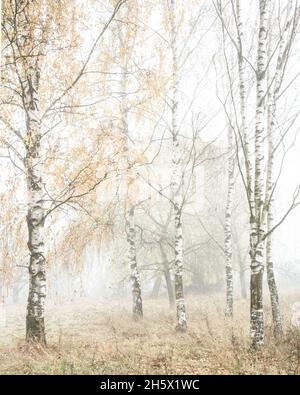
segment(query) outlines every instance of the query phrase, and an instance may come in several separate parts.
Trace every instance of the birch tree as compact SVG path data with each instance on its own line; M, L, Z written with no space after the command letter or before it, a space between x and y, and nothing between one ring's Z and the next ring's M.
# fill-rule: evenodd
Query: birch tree
M29 271L29 290L26 320L26 336L27 340L35 340L45 344L45 330L44 315L46 292L46 275L44 241L44 224L45 218L43 177L41 167L41 156L40 152L41 136L40 124L41 118L39 92L39 80L41 72L40 64L43 48L42 42L43 38L37 39L38 32L32 26L27 39L28 41L26 51L28 55L25 67L24 100L24 106L26 117L27 132L25 145L26 149L25 168L27 181L28 195L28 210L26 219L28 228L28 246L30 254ZM22 23L25 27L26 21L28 14L24 11ZM39 48L35 58L30 54L35 47Z
M11 128L22 143L25 149L24 168L27 183L28 201L28 208L26 217L28 232L29 266L29 289L26 318L26 339L45 344L45 330L44 315L46 291L46 274L44 229L45 213L44 201L45 197L43 176L41 165L41 129L40 88L41 64L44 57L49 25L45 16L48 11L47 4L40 2L36 4L31 2L15 2L14 6L8 3L4 4L5 22L2 27L11 50L10 57L16 77L19 82L18 88L22 101L22 108L24 112L26 128L26 135L21 135L12 125Z
M136 28L136 24L124 23L119 27L118 33L119 41L119 49L121 65L121 103L121 125L125 140L125 153L127 165L126 176L125 209L127 242L128 244L128 260L130 272L133 306L133 319L139 319L143 317L143 309L140 274L138 269L136 247L135 214L134 190L132 187L136 180L135 170L132 165L130 155L133 136L130 135L129 119L130 103L128 99L128 87L129 83L128 79L130 58L133 56L135 42ZM134 19L136 19L137 5L132 2L130 6L128 3L124 9L124 13L127 17L131 14L131 19L135 15Z
M267 140L268 150L266 183L265 202L265 208L267 219L267 233L269 233L266 242L266 262L267 280L269 289L275 338L280 339L283 334L282 318L280 310L278 289L275 278L273 259L273 236L272 231L274 224L274 216L273 212L274 200L274 191L276 184L274 174L274 162L276 150L276 146L274 137L274 133L276 128L275 122L276 116L276 107L286 68L290 52L296 33L299 20L299 10L297 7L297 2L294 6L293 1L288 1L286 20L279 38L278 43L274 42L278 47L278 53L275 66L275 71L273 77L269 66L267 75L268 79L268 95L267 118ZM270 39L268 51L269 64L272 62L272 46L273 42L272 25L272 18L270 18Z
M259 22L256 79L256 108L255 131L255 164L254 187L254 220L250 219L251 230L250 235L251 280L250 291L250 328L251 344L254 349L264 344L264 328L263 305L263 283L264 261L264 238L266 230L263 215L264 161L264 156L263 141L265 137L265 114L267 91L267 77L266 73L268 60L267 51L268 25L270 9L270 0L261 0L259 4Z
M8 105L21 109L20 113L11 111L0 118L9 134L18 140L17 146L2 138L5 144L13 149L23 167L21 171L25 173L28 198L28 208L26 218L28 238L29 262L28 266L29 278L29 289L26 318L26 340L46 345L45 321L46 275L45 242L45 219L55 209L77 197L85 195L99 184L100 180L85 192L76 195L73 182L69 183L69 187L60 195L61 199L52 201L53 205L50 209L46 204L49 200L44 173L44 163L46 159L42 145L45 134L44 125L46 113L70 93L82 76L96 46L124 1L117 2L111 17L100 32L83 65L72 82L54 99L51 95L51 104L41 111L41 98L45 99L45 95L41 93L41 81L50 43L56 28L64 33L67 25L62 22L62 15L68 15L68 9L63 1L55 3L41 0L36 2L30 1L3 2L3 18L2 29L5 40L4 52L6 60L5 67L7 78L4 85L10 99ZM24 133L22 122L24 116Z
M181 192L182 182L181 153L180 148L178 122L178 108L179 104L178 95L178 86L179 82L178 78L178 69L176 29L176 21L175 16L176 7L175 0L171 0L170 5L171 40L172 64L172 96L171 101L172 123L172 132L173 152L172 165L173 163L172 187L173 196L174 214L175 236L175 263L174 267L175 277L175 295L177 315L177 330L184 332L187 328L186 311L183 290L183 243L182 220L181 218L182 212Z
M226 262L225 266L226 270L226 301L225 314L230 317L234 316L233 315L233 279L232 256L232 210L233 202L234 180L234 158L233 135L231 125L229 125L227 133L228 139L228 156L227 195L227 201L226 205L225 218L224 231L225 235L224 250Z
M276 87L280 73L278 66L282 62L284 42L280 39L278 59L275 75L272 84L268 78L271 59L269 59L270 31L271 5L269 1L260 1L259 14L258 46L255 72L256 82L256 97L254 143L254 164L253 168L249 147L249 137L245 112L245 89L244 64L247 59L243 52L243 28L240 11L240 4L237 0L236 5L237 50L238 54L241 125L240 138L245 165L245 176L243 179L246 189L250 215L249 221L250 227L250 245L251 271L250 294L251 303L250 310L250 326L251 344L254 349L264 344L263 292L264 253L266 238L267 240L267 250L266 261L268 282L271 294L271 301L275 334L282 333L278 301L278 294L274 275L271 255L272 233L282 222L286 216L297 204L295 204L298 193L294 194L292 204L280 221L274 227L272 211L272 198L274 190L273 178L274 144L272 131L274 124L274 104L273 88L276 92ZM265 158L265 143L267 139L268 159ZM265 167L267 163L267 173L265 176Z
M126 222L127 232L128 254L129 262L131 273L132 290L133 306L133 319L139 319L143 317L143 309L141 289L140 276L138 269L137 263L136 248L136 237L134 217L134 211L135 207L131 206L127 211L127 217Z

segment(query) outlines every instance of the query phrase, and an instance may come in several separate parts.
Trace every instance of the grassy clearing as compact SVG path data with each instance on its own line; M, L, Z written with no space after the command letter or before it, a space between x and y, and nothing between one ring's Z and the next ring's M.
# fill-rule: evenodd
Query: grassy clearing
M145 319L139 323L131 320L130 301L125 300L107 303L82 302L60 306L48 306L47 327L48 347L44 349L33 348L24 343L24 307L8 307L7 316L7 326L0 336L0 374L7 374L300 374L300 332L289 327L292 301L300 300L300 295L285 297L283 306L285 326L285 336L280 344L274 344L270 322L270 311L266 309L266 348L254 354L249 350L248 333L248 303L244 301L235 301L235 316L232 322L224 318L222 297L211 297L195 296L187 298L189 326L187 334L179 334L174 332L174 312L169 310L166 300L145 300Z

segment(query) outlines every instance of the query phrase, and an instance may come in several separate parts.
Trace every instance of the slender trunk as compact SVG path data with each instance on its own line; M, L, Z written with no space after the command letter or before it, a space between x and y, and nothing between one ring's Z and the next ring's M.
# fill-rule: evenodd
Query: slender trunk
M282 82L286 65L288 59L289 51L295 38L299 21L299 7L293 8L293 2L289 2L287 12L288 16L284 27L281 33L276 68L272 85L269 77L268 108L268 162L267 171L266 194L267 228L267 232L270 233L273 227L273 202L274 182L273 178L274 160L274 134L276 111L276 106L279 92ZM271 232L267 239L266 254L267 280L270 294L274 332L275 337L277 340L281 338L283 334L282 320L280 310L278 290L275 278L272 253L273 247L273 237ZM271 49L269 45L269 59L271 59ZM292 29L289 34L289 29L292 23ZM270 26L270 31L272 27L272 20Z
M152 298L157 298L159 294L159 291L161 286L162 280L162 273L159 271L155 279L152 292Z
M266 72L268 61L267 50L268 25L270 4L269 0L260 0L260 17L258 42L257 65L256 76L257 80L256 95L256 113L255 136L255 179L254 190L255 212L255 220L251 225L251 279L250 328L251 344L252 348L256 349L264 344L264 327L263 304L263 283L264 261L264 246L265 224L263 212L264 208L263 201L263 189L264 179L263 175L264 167L264 157L263 142L265 135L265 100L267 92L267 83Z
M283 65L283 57L285 45L285 35L287 27L286 27L282 35L280 42L277 62L273 85L271 83L270 75L268 72L268 82L270 86L268 94L268 132L267 136L268 142L268 157L267 172L266 189L265 208L267 212L267 232L271 231L273 224L273 194L274 182L273 178L274 162L274 139L273 132L275 127L274 123L276 112L276 102L277 96L281 82L281 73ZM266 248L266 259L267 279L271 303L272 316L274 331L274 337L278 340L282 337L283 333L282 321L281 317L278 291L274 273L273 254L273 235L271 234L267 237ZM269 45L269 59L271 55L271 48Z
M170 309L171 308L175 306L174 290L171 278L169 267L166 264L164 271L164 276L165 278L168 295Z
M266 259L267 279L271 302L272 316L275 337L278 341L282 337L283 333L282 321L281 317L279 301L279 296L276 282L275 278L273 261L272 252L272 235L269 235L266 245ZM272 228L273 224L273 220L272 211L269 209L267 221L268 226L268 230Z
M46 284L46 266L44 244L44 224L45 218L44 199L40 152L40 142L41 138L40 125L39 94L38 96L39 77L40 73L38 66L38 61L34 66L30 66L27 71L27 75L25 100L27 132L25 166L26 170L28 194L29 201L28 202L27 223L28 231L28 245L30 257L29 264L29 291L27 307L26 324L26 340L31 341L38 342L42 344L46 343L44 318L45 312Z
M247 292L245 278L245 273L246 267L244 263L244 257L242 257L240 247L238 246L237 250L239 266L239 273L240 285L241 297L242 299L246 299L247 297Z
M182 212L181 186L182 182L181 177L181 161L180 148L178 136L178 70L177 47L176 33L175 14L175 0L171 0L171 39L172 61L172 130L173 152L173 177L172 184L173 194L174 212L175 234L175 263L174 267L175 279L175 295L177 315L177 324L176 329L183 332L187 330L186 312L183 288L183 237L181 216Z
M170 270L167 258L167 256L161 244L160 245L160 249L162 258L164 274L165 278L168 295L169 301L169 305L171 308L175 306L175 302L173 286L171 278Z
M263 266L261 265L262 259L258 259L259 257L257 248L258 244L257 231L257 218L255 192L257 195L257 190L253 191L253 165L250 157L249 138L246 111L246 91L245 68L245 63L243 51L243 26L241 16L240 0L236 0L237 31L238 53L239 79L240 108L241 114L241 136L242 148L245 160L246 180L246 191L249 208L250 242L250 269L251 273L250 278L250 329L251 345L255 347L263 343L264 330L263 323L262 298L262 286ZM255 187L257 187L257 181L260 176L256 171L260 169L258 165L255 169ZM257 148L257 137L255 141L255 157L260 152ZM261 78L262 74L258 71L257 79ZM260 35L263 30L260 25ZM262 45L259 42L259 51ZM261 108L263 103L260 103L260 110ZM260 1L261 8L263 2Z
M129 249L128 254L129 262L130 266L131 274L133 305L133 318L137 320L143 317L143 311L141 290L140 277L137 266L136 251L136 247L135 236L136 238L134 219L134 207L132 207L128 210L127 217L127 240Z
M254 214L253 182L253 167L250 156L249 141L246 106L246 89L245 66L245 62L243 52L243 35L244 37L241 15L240 1L236 0L237 33L238 53L239 84L240 109L241 117L241 132L240 139L242 144L242 150L244 155L246 176L246 184L247 190L246 190L250 213L250 223Z
M227 196L227 200L225 216L225 224L224 228L225 238L224 246L225 254L225 261L226 283L226 300L225 315L231 317L233 316L233 281L232 258L232 218L231 220L232 212L232 202L234 186L234 168L233 145L233 139L231 126L229 124L228 131L228 175Z
M122 123L121 127L125 137L126 153L126 159L128 168L126 174L126 188L127 200L125 205L126 215L126 227L128 247L128 256L131 273L132 291L132 296L133 304L132 308L133 312L133 317L135 320L143 317L143 309L140 276L137 263L136 251L135 228L135 208L133 202L132 189L131 187L134 180L133 170L131 168L132 163L131 162L128 154L130 142L129 137L128 112L129 110L128 105L129 105L127 97L127 62L125 62L123 77L121 83L122 96L121 107L121 111ZM121 45L124 45L122 38L120 37Z
M251 265L250 288L250 329L251 347L255 349L263 345L264 343L264 326L263 303L263 258L264 244L260 243L255 249L251 251Z
M241 297L242 299L246 299L247 297L247 293L245 279L245 272L244 268L240 266L239 276L240 280Z
M278 291L274 273L273 254L273 236L274 235L270 234L267 239L266 246L266 259L267 279L271 302L272 315L274 330L274 334L276 339L280 339L283 333L282 323L280 310L279 299ZM273 172L274 161L273 152L274 148L273 139L272 126L270 126L268 134L268 147L269 153L267 175L267 233L273 228ZM269 111L273 111L273 104L270 104Z

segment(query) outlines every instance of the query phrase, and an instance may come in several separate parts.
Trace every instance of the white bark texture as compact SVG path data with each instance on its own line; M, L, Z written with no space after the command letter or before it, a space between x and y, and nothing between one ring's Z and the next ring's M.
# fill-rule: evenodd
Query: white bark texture
M229 124L228 131L228 169L227 200L225 214L225 223L224 227L225 239L224 243L225 259L226 288L226 301L225 312L226 316L233 317L233 280L232 257L232 205L233 201L234 181L234 161L233 138L232 129Z
M175 16L175 0L171 0L170 18L171 22L171 39L172 61L172 130L173 152L173 176L172 183L174 211L175 233L175 263L174 267L175 275L175 295L177 314L177 330L184 332L187 328L186 312L183 288L183 236L181 215L182 211L182 200L181 187L182 183L181 176L182 170L180 146L178 136L178 68L176 31Z
M264 327L263 304L263 283L264 261L264 246L265 224L263 218L263 210L264 206L263 201L264 179L263 170L264 172L264 158L263 141L265 137L265 128L266 118L265 105L267 93L267 83L266 72L268 63L267 48L267 43L269 20L270 0L260 0L259 32L258 43L257 62L256 77L257 81L256 92L256 109L255 132L255 174L254 191L255 213L255 221L252 220L250 245L251 267L251 282L250 289L251 293L250 312L250 326L251 346L256 349L264 344Z
M283 332L279 301L279 296L275 277L273 259L273 236L271 232L267 238L266 247L266 258L267 280L270 294L274 334L276 339L280 339L283 333ZM267 212L267 233L273 228L273 180L274 154L273 156L274 146L272 126L273 122L270 118L273 118L272 114L274 105L271 99L268 110L269 125L268 136L268 157L267 180L267 196L266 198L268 203Z
M25 164L27 180L28 196L29 199L28 204L27 221L28 231L28 246L30 254L29 269L29 290L26 320L26 336L27 340L45 343L45 335L44 312L46 293L46 266L44 246L44 226L45 216L43 187L40 152L41 133L40 128L39 87L39 78L40 74L38 58L34 58L28 61L28 68L26 72L26 84L24 101L25 105L26 115L27 134L26 139L26 155Z
M243 51L243 26L241 16L241 11L240 0L236 0L237 33L238 51L239 81L240 106L241 116L241 133L242 147L245 160L246 180L247 196L249 208L250 236L250 257L251 261L250 268L251 273L250 288L250 329L251 347L256 348L264 343L264 329L262 295L263 265L263 245L259 241L258 233L260 232L260 212L259 208L262 202L262 171L262 142L264 110L263 93L266 88L264 72L267 58L266 45L267 17L264 17L266 4L264 0L260 0L260 16L257 70L257 104L255 134L255 173L253 181L253 175L254 171L250 155L249 142L249 136L246 112L245 62Z
M284 58L286 43L286 35L289 25L289 21L288 21L282 34L279 45L278 55L273 83L270 80L270 74L268 80L269 84L268 101L268 133L267 137L268 141L268 156L267 173L265 205L267 213L267 232L270 232L274 225L273 210L273 204L274 200L273 196L274 180L274 133L276 110L276 102L281 83L281 76L284 63ZM270 295L274 333L276 339L280 339L283 334L282 322L280 309L278 289L275 277L273 259L273 236L271 232L267 238L266 247L266 263L268 287ZM269 59L271 55L269 46Z
M253 185L253 169L252 162L250 157L249 140L249 136L247 120L246 101L246 88L245 67L245 63L243 51L243 39L244 35L241 14L240 0L236 0L237 33L238 53L239 84L240 107L241 119L241 134L242 146L245 162L247 193L247 197L250 211L250 222L253 222L254 210Z
M122 130L125 136L126 140L127 163L126 182L126 194L127 198L126 207L126 229L128 249L128 259L129 263L132 292L132 296L133 306L132 305L133 317L136 320L143 317L143 310L141 286L140 275L137 264L136 247L135 218L135 214L134 205L132 201L132 196L131 186L134 181L134 177L132 173L130 159L128 155L130 142L129 139L128 114L127 85L127 65L125 65L122 82L122 90L123 94L121 106L122 120Z
M134 205L127 211L127 218L126 222L127 230L128 254L129 263L131 272L132 291L133 303L133 318L137 320L143 317L143 310L141 290L140 276L137 265L135 236L136 237L135 229L134 216Z

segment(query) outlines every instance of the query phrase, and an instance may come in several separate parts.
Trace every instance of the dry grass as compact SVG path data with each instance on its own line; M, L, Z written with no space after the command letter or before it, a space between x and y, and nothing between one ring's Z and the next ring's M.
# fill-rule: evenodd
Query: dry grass
M145 319L141 322L132 322L130 310L130 301L107 303L83 303L48 307L47 326L48 347L44 349L33 348L24 343L24 308L8 307L7 318L7 328L0 336L0 374L7 374L300 374L300 334L297 330L285 327L286 336L279 345L274 343L270 323L270 312L266 310L266 346L260 352L254 353L249 350L248 335L248 304L244 301L235 301L235 316L232 322L224 318L222 297L193 297L187 298L189 326L187 334L174 333L174 312L169 310L165 300L145 300ZM285 322L290 323L290 307L292 302L300 299L300 294L285 298L284 309Z

